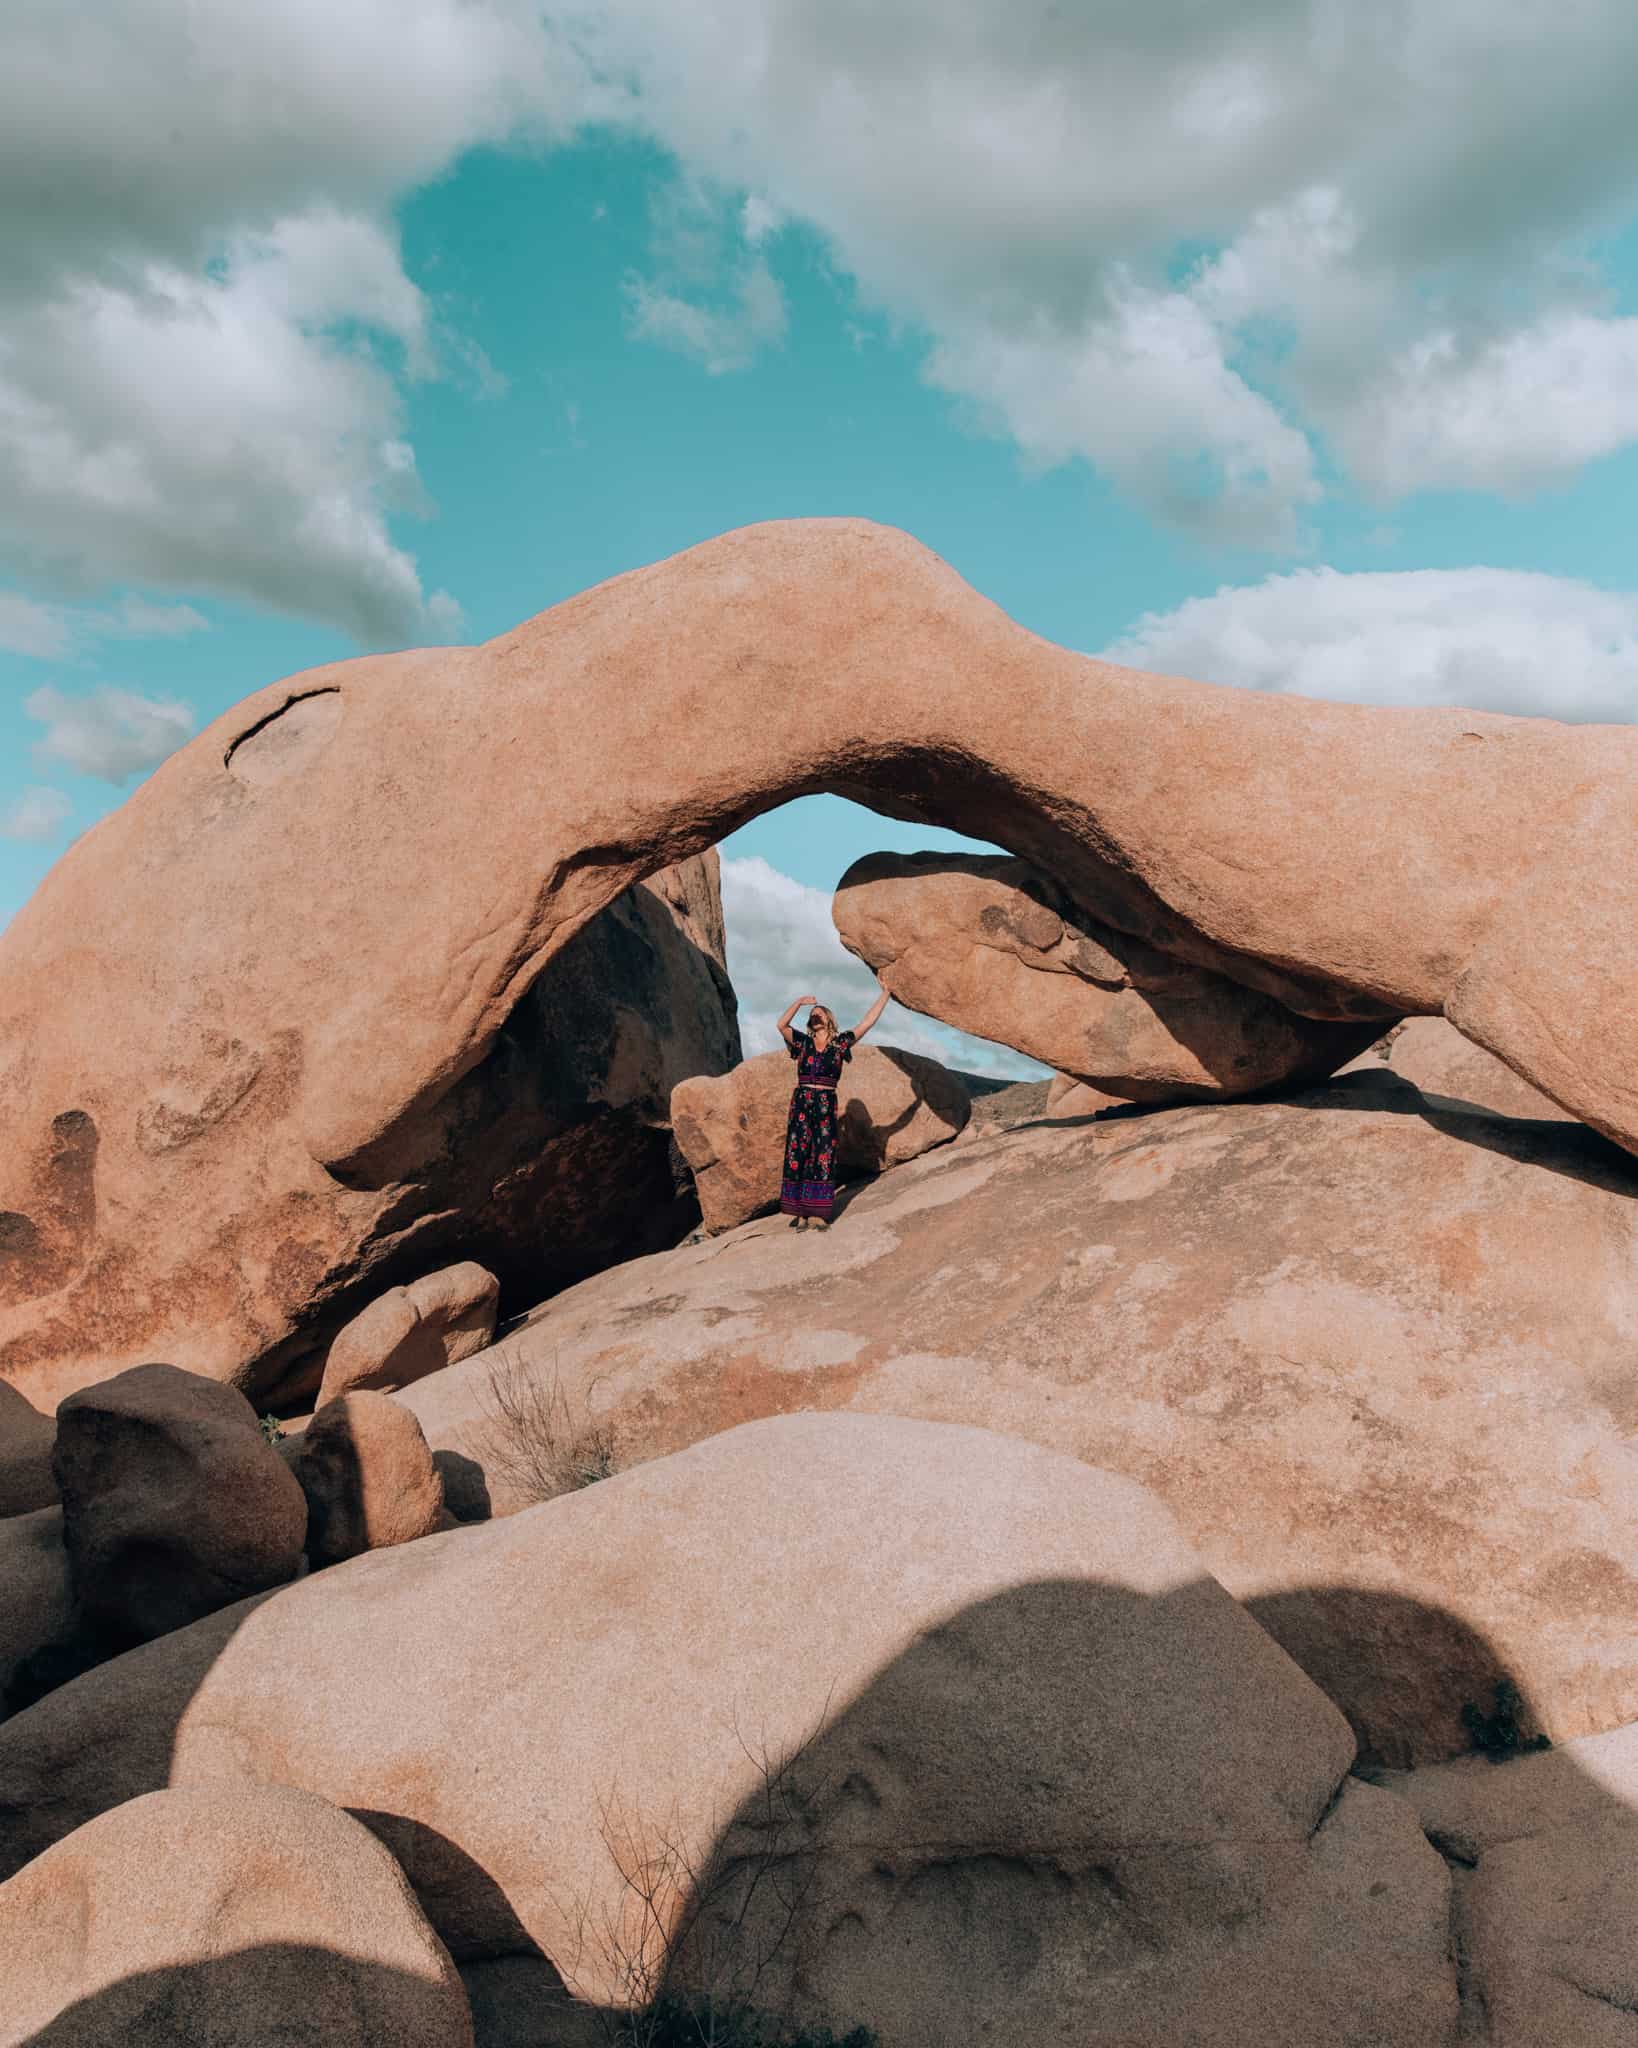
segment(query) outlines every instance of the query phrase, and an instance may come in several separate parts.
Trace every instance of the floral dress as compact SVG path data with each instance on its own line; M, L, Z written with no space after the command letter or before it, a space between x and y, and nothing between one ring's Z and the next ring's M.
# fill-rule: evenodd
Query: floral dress
M789 1050L799 1066L788 1117L780 1208L788 1214L829 1218L834 1204L837 1103L836 1089L843 1064L850 1058L856 1034L843 1030L821 1051L816 1050L808 1033L793 1032Z

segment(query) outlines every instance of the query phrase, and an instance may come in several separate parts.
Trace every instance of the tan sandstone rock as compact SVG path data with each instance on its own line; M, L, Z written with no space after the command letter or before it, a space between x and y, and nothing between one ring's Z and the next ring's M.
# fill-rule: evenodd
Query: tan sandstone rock
M141 1642L294 1576L302 1555L308 1514L301 1489L264 1435L254 1411L237 1390L168 1365L152 1364L129 1370L67 1398L58 1412L54 1468L63 1503L63 1534L77 1599L87 1619L115 1642Z
M875 2027L885 2048L989 2036L1069 2047L1101 2035L1143 2048L1212 2040L1223 2048L1429 2048L1448 2039L1456 1999L1446 1949L1447 1874L1396 1800L1343 1779L1353 1748L1343 1719L1200 1567L1169 1516L1137 1486L1017 1440L894 1419L806 1415L750 1426L511 1519L356 1560L118 1660L0 1729L0 1868L165 1771L179 1785L226 1777L279 1778L370 1816L456 1956L541 1950L579 1997L617 2007L661 1972L674 1984L701 1970L730 1991L758 1961L764 1997L793 1987L802 2010ZM759 1898L793 1927L773 1941Z
M1055 1120L1066 1120L1095 1114L1121 1103L1122 1098L1109 1095L1072 1075L1059 1073L1054 1075L1048 1087L1043 1114Z
M417 1419L388 1394L358 1389L318 1409L302 1433L288 1461L307 1502L307 1554L315 1567L333 1564L361 1553L419 1539L440 1526L444 1505L443 1486Z
M630 885L790 797L823 788L1004 843L1117 929L1325 1021L1441 1013L1587 1122L1638 1147L1638 1024L1629 911L1638 839L1638 731L1445 709L1360 707L1139 674L1053 646L1018 626L906 534L841 518L754 526L609 581L487 643L339 662L260 690L210 725L69 850L0 937L0 1345L7 1376L44 1410L69 1388L156 1353L262 1391L310 1389L329 1338L365 1299L443 1256L476 1256L502 1279L551 1263L559 1200L593 1246L631 1215L629 1186L602 1169L607 1120L587 1114L654 1035L639 1011L614 1065L581 1078L568 1125L539 1097L557 1000L546 971ZM531 1181L554 1130L566 1145Z
M394 1390L484 1348L493 1338L499 1292L497 1280L481 1266L469 1261L439 1270L379 1297L339 1332L327 1355L318 1398L319 1407L354 1389Z
M1631 2048L1638 2030L1638 1726L1629 1726L1500 1764L1472 1759L1384 1779L1416 1811L1429 1837L1450 1858L1457 1885L1455 1928L1464 1959L1464 2039L1491 2048Z
M71 1389L160 1354L284 1408L318 1393L333 1337L384 1291L415 1286L450 1258L479 1260L523 1306L603 1265L677 1242L695 1222L693 1190L666 1128L671 1086L688 1073L723 1071L740 1057L735 1002L726 974L715 853L660 870L588 921L537 981L520 983L506 1021L476 1061L456 1061L382 1140L335 1174L313 1158L292 1123L304 1029L285 1020L374 997L349 985L353 918L372 914L348 881L363 795L345 795L350 851L257 881L236 869L215 884L165 976L169 992L162 1021L140 1027L147 1054L106 1028L101 1042L112 1065L135 1056L149 1067L134 1111L111 1102L82 1063L75 1085L96 1108L56 1119L48 1142L18 1167L36 1190L0 1230L0 1371L44 1410ZM259 887L300 897L305 950L326 926L338 960L320 979L275 996L267 959L252 972L262 987L224 1000L235 1028L218 1031L195 1012L215 967L205 935ZM221 777L242 829L280 801L275 786L258 782L252 798L230 772ZM406 868L398 886L428 912L417 944L435 943L441 882L425 886ZM438 1001L461 1008L473 934L455 941ZM392 1061L402 1022L385 1019L355 1078ZM5 1053L0 1049L0 1139L9 1132ZM111 828L146 835L146 818L121 811ZM215 798L195 787L183 811L212 814ZM398 799L374 783L380 761L363 772L383 806ZM121 1014L111 984L101 999L110 1018ZM465 857L427 846L439 863Z
M1381 1045L1364 1052L1341 1071L1374 1070L1381 1064L1428 1095L1448 1098L1457 1103L1507 1116L1558 1121L1565 1118L1565 1111L1439 1017L1408 1018L1394 1028Z
M693 1173L705 1230L717 1233L777 1205L780 1197L784 1140L796 1068L784 1050L756 1056L722 1077L684 1080L673 1092L670 1115L677 1145ZM954 1138L967 1122L972 1105L964 1083L936 1061L892 1047L860 1046L844 1064L837 1094L839 1175L843 1180L876 1173Z
M1638 1717L1638 1579L1631 1540L1638 1500L1630 1313L1638 1286L1638 1167L1584 1128L1504 1120L1430 1101L1378 1065L1286 1102L1202 1105L1004 1131L925 1156L856 1194L834 1230L811 1241L767 1222L597 1278L545 1305L505 1346L518 1370L546 1374L574 1413L615 1434L628 1463L760 1414L841 1407L965 1422L1035 1439L1137 1479L1167 1500L1211 1569L1348 1713L1368 1754L1393 1763L1451 1755L1469 1743L1461 1713L1511 1671L1555 1741ZM496 1476L490 1353L407 1390L432 1445L484 1466L498 1513L518 1504Z
M1159 950L1096 919L1027 862L1003 856L877 853L854 862L841 878L832 903L833 918L843 945L871 966L897 1001L954 1027L1009 1046L1087 1083L1108 1098L1156 1103L1243 1095L1280 1083L1323 1079L1368 1044L1380 1027L1303 1018L1273 998Z
M0 1953L7 1959L0 2008L0 2048L133 2048L148 2042L188 2048L290 2048L302 2041L329 2048L473 2048L471 2019L459 1978L393 1859L362 1824L311 1794L285 1786L232 1782L151 1792L92 1819L0 1887Z

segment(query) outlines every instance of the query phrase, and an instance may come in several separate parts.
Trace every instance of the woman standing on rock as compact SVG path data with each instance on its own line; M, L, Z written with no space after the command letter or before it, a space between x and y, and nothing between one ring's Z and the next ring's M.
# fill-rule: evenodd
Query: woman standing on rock
M790 1215L792 1228L803 1228L810 1217L822 1228L827 1228L834 1203L837 1116L836 1095L842 1065L850 1058L853 1046L877 1021L889 997L884 987L855 1030L838 1032L833 1013L810 995L797 997L778 1021L778 1027L798 1068L787 1122L780 1210ZM803 1004L809 1007L807 1032L792 1031L791 1018Z

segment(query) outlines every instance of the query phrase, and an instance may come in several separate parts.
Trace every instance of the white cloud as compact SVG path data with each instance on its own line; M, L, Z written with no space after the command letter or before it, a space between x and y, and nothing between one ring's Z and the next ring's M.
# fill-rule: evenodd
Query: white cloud
M151 699L113 686L99 686L83 697L72 698L52 687L40 688L23 701L26 714L47 729L34 748L39 758L60 762L90 776L116 783L155 767L191 735L194 712L182 702Z
M60 609L35 602L17 593L0 593L0 651L47 659L57 658L67 653L72 637L68 620Z
M76 282L49 299L11 308L0 363L0 541L16 558L59 573L213 590L336 622L365 642L397 641L437 632L412 559L389 537L387 513L423 505L394 380L366 343L310 328L308 319L343 319L349 275L357 282L353 316L376 323L391 318L412 357L425 336L408 300L387 290L397 255L377 228L330 214L278 223L263 236L237 244L213 275L152 264L124 283Z
M1386 493L1399 493L1424 485L1518 493L1561 479L1588 462L1638 439L1638 321L1561 312L1519 331L1470 346L1448 331L1426 337L1405 353L1340 423L1339 438L1356 476Z
M850 1029L873 1003L879 987L868 969L842 947L831 917L831 896L781 873L760 857L726 858L720 864L729 972L739 998L741 1035L747 1057L781 1046L776 1020L795 996L811 994L835 1011L840 1026ZM1008 1078L1034 1078L1049 1071L1021 1054L940 1025L890 1001L869 1041L920 1053L957 1069Z
M1638 593L1611 592L1551 575L1481 568L1344 574L1329 568L1307 570L1193 599L1168 614L1147 614L1105 654L1128 665L1259 690L1374 704L1445 705L1571 720L1629 722L1638 719Z
M388 518L420 504L413 453L404 438L398 380L456 365L492 389L497 375L441 323L403 267L386 209L473 144L529 131L551 136L597 111L598 91L532 0L211 0L115 0L90 10L47 0L12 0L0 15L0 551L59 582L141 581L157 588L201 589L329 621L374 646L447 631L452 600L426 597L413 558L390 537Z
M159 604L129 593L111 610L66 607L40 603L16 593L0 592L0 651L49 660L72 660L95 638L175 638L208 629L208 621L193 607L180 604Z
M209 629L209 622L193 607L183 604L158 604L135 595L127 595L114 612L93 621L94 630L111 635L136 638L178 638Z
M901 0L891 8L804 0L726 0L703 10L660 0L607 0L586 12L583 41L606 75L630 82L620 119L676 152L687 184L745 196L723 275L760 247L765 217L811 224L874 306L929 336L929 374L1044 462L1084 456L1161 514L1199 529L1288 544L1330 455L1348 457L1372 487L1399 492L1439 484L1523 489L1636 437L1628 325L1613 313L1583 246L1638 195L1638 124L1630 118L1638 17L1628 0L1505 0L1480 8L1470 0L1237 0L1233 7L1119 0ZM1547 383L1543 411L1511 402L1540 373Z
M19 841L37 842L52 838L67 821L72 807L65 793L53 787L36 786L25 789L0 816L0 836Z

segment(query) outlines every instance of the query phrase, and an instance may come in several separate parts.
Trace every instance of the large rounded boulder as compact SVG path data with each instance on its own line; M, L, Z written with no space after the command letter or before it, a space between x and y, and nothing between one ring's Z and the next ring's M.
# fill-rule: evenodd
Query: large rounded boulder
M1511 1120L1418 1092L1375 1059L1362 1071L1290 1100L1190 1106L993 1130L907 1164L856 1194L830 1234L800 1245L763 1225L603 1276L545 1305L504 1347L508 1373L536 1375L579 1423L614 1435L627 1462L753 1417L801 1408L847 1408L975 1424L1034 1439L1138 1480L1165 1498L1213 1571L1348 1713L1367 1755L1395 1764L1450 1756L1470 1743L1464 1708L1486 1713L1499 1680L1518 1682L1536 1727L1560 1741L1638 1717L1638 1560L1633 1537L1632 1303L1638 1296L1638 1167L1594 1134L1567 1122ZM499 1352L482 1354L406 1392L434 1447L483 1465L497 1511L516 1504L495 1454L505 1436L491 1393Z
M427 1924L397 1864L363 1824L308 1793L285 1786L232 1782L151 1792L93 1818L0 1886L0 1952L7 1958L0 2008L0 2048L134 2048L147 2043L203 2048L290 2048L309 2041L330 2048L473 2048L472 2022L462 1986L447 1952Z
M798 1416L742 1428L525 1514L355 1560L106 1665L0 1729L0 1867L13 1867L107 1805L169 1780L278 1779L350 1808L396 1851L432 1922L458 1957L541 1951L582 1999L619 2009L670 1988L758 1998L831 2023L871 2025L886 2048L919 2048L988 2031L1060 2045L1102 2038L1148 2048L1194 2039L1283 2048L1427 2048L1448 2038L1455 2011L1443 1867L1397 1801L1345 1779L1354 1748L1344 1719L1201 1567L1168 1514L1138 1486L1013 1438L884 1417Z
M1181 959L1103 923L1028 863L1005 856L875 853L852 863L838 884L831 911L842 944L867 963L898 1002L961 1030L1008 1045L1114 1098L1152 1103L1215 1099L1326 1077L1378 1036L1381 1024L1337 1023L1301 1016L1269 995Z
M306 1537L307 1509L302 1490L265 1435L247 1399L233 1388L161 1363L134 1368L67 1398L58 1411L54 1469L63 1500L63 1536L79 1610L113 1644L141 1643L296 1575Z

